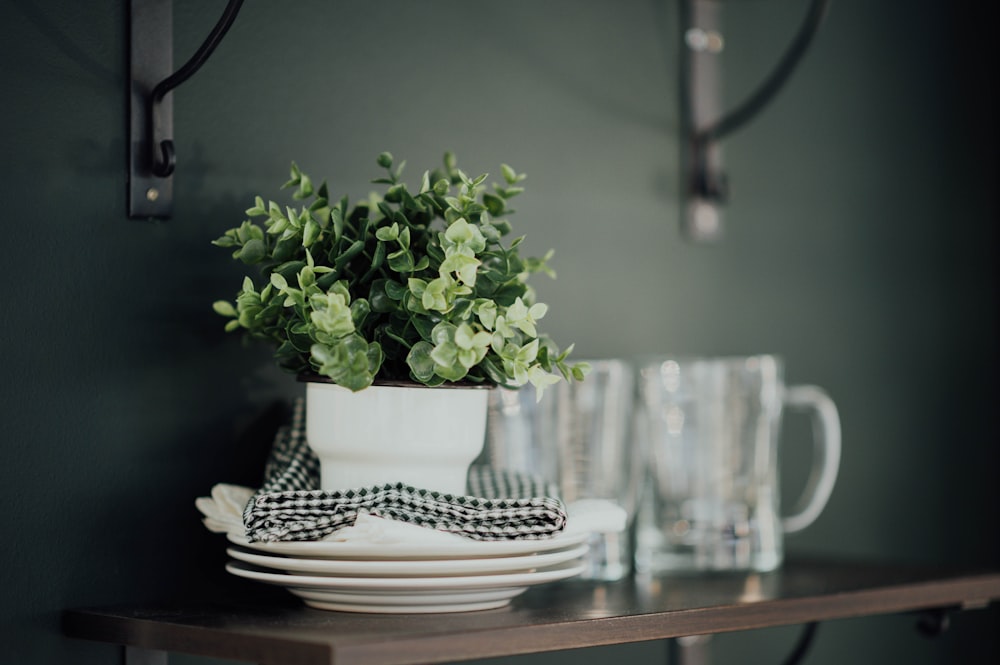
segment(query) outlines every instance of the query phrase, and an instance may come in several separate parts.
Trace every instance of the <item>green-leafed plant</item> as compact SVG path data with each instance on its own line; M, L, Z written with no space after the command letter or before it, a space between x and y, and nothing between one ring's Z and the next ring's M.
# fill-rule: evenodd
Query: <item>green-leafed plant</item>
M233 258L259 269L264 281L259 285L248 275L234 303L217 300L214 311L230 319L225 328L274 345L278 365L292 372L321 375L356 392L377 380L414 381L430 387L449 382L492 383L512 388L532 382L539 391L560 379L582 379L587 366L566 362L572 346L561 353L552 341L538 334L535 323L548 311L526 283L528 275L539 271L554 275L544 259L520 257L521 236L505 244L504 239L510 232L508 200L521 192L524 176L503 164L503 183L485 189L486 174L472 179L457 168L453 154L445 154L444 168L425 172L418 190L412 193L400 179L404 164L394 168L392 155L382 152L377 161L387 175L373 181L385 185L385 192L349 207L348 199L331 200L326 182L317 187L293 162L290 179L282 188L295 188L293 198L303 202L299 207L286 207L259 197L246 213L249 218L213 243L233 250Z

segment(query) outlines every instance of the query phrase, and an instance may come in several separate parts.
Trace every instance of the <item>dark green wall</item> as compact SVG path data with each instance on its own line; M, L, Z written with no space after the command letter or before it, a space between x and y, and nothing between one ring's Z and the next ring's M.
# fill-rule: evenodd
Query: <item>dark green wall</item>
M6 314L0 327L5 463L0 471L3 547L0 661L28 665L117 663L115 648L61 638L57 619L62 608L226 593L222 542L202 529L192 501L218 481L254 482L263 426L253 424L272 403L299 391L295 382L271 369L265 351L249 351L224 336L209 303L236 290L238 270L209 242L240 218L254 194L276 195L291 159L344 194L365 195L379 150L408 160L412 177L453 149L469 172L493 171L504 161L530 174L516 221L535 252L555 247L559 280L537 285L550 307L548 331L592 357L669 351L707 353L780 352L790 381L822 384L840 405L845 435L842 474L828 509L812 529L788 541L789 551L1000 565L996 445L996 147L982 19L941 0L900 3L837 0L814 48L786 91L758 121L725 144L732 190L727 240L716 246L689 246L678 237L677 2L249 2L211 62L176 94L176 215L164 223L132 222L125 215L125 3L7 0L0 4L2 206L7 238L1 263ZM937 643L916 636L911 616L842 621L823 626L810 663L995 663L998 613L969 612ZM803 1L729 2L726 90L734 103L762 77L800 20ZM778 662L796 637L793 628L716 637L716 663ZM178 62L196 48L225 3L176 0L175 43ZM663 644L646 644L584 651L584 661L663 659ZM785 456L790 477L807 465L807 455L790 447ZM513 659L523 665L570 659L562 654Z

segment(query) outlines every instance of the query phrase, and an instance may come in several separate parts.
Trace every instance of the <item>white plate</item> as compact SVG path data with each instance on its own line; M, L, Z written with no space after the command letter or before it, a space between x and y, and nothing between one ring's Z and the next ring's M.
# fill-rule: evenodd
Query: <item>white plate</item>
M565 579L580 574L586 567L579 561L573 561L528 572L524 572L446 577L373 577L325 576L290 574L267 571L242 562L232 561L226 565L226 570L235 575L281 586L310 589L327 589L339 591L428 592L480 589L496 589L515 586L528 586Z
M290 588L289 591L303 599L364 605L418 605L436 603L461 604L476 602L508 600L525 591L527 586L483 590L479 589L447 591L428 593L422 591L408 592L384 592L378 591L356 592L341 592L322 589L304 589Z
M237 576L285 587L314 608L371 613L456 612L480 610L501 607L531 586L570 578L584 572L585 566L579 561L573 561L529 572L447 577L340 577L298 575L270 572L239 561L232 561L225 566L227 571Z
M508 605L513 598L527 590L527 587L510 587L496 590L478 590L463 592L422 594L424 593L398 594L384 594L373 592L366 594L355 594L341 593L324 590L289 589L290 592L303 599L305 604L318 609L370 613L416 613L461 612L500 608Z
M410 560L417 559L468 559L482 557L520 556L562 549L583 543L589 535L586 531L563 532L551 538L538 540L477 541L469 539L455 542L423 543L400 543L386 544L330 541L250 542L242 535L226 534L229 541L240 546L273 555L280 555L318 559Z
M388 577L393 576L451 576L526 571L546 567L580 558L587 552L589 546L585 544L565 549L521 556L499 557L483 557L467 559L355 560L293 558L256 553L236 547L227 548L227 552L232 558L266 568L296 573L310 573L320 575L372 576Z

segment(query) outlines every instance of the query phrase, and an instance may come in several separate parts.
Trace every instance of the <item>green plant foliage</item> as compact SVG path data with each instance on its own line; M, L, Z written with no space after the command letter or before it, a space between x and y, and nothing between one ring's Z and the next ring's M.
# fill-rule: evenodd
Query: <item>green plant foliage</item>
M217 301L212 308L228 320L225 328L274 345L276 362L289 372L318 374L357 392L377 379L410 380L432 387L447 382L485 383L516 387L532 382L540 392L561 378L581 380L588 369L584 363L571 364L566 361L572 347L562 352L535 328L549 308L536 300L527 280L530 273L543 272L555 277L547 263L552 251L542 258L521 258L518 250L522 237L504 243L511 230L509 200L523 191L524 176L505 164L501 168L503 182L486 191L486 174L472 179L458 169L453 154L445 154L443 169L424 172L418 192L411 192L400 179L404 167L384 152L376 159L387 175L373 180L386 190L350 207L347 197L332 201L325 181L318 187L294 162L286 185L299 207L283 206L258 196L241 226L229 230L213 244L232 250L232 258L260 270L261 284L247 276L234 302Z

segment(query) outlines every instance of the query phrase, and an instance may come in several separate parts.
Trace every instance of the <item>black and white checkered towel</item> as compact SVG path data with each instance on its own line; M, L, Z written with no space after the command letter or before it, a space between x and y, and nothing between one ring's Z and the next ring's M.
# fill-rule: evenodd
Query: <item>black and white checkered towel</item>
M473 465L468 477L468 495L444 494L399 483L346 490L329 491L319 490L319 461L306 443L304 399L296 400L291 424L278 432L265 468L265 482L248 503L244 511L246 534L249 541L304 541L319 540L342 528L353 525L360 512L460 535L477 540L545 539L563 531L567 517L565 507L548 483L527 475Z

